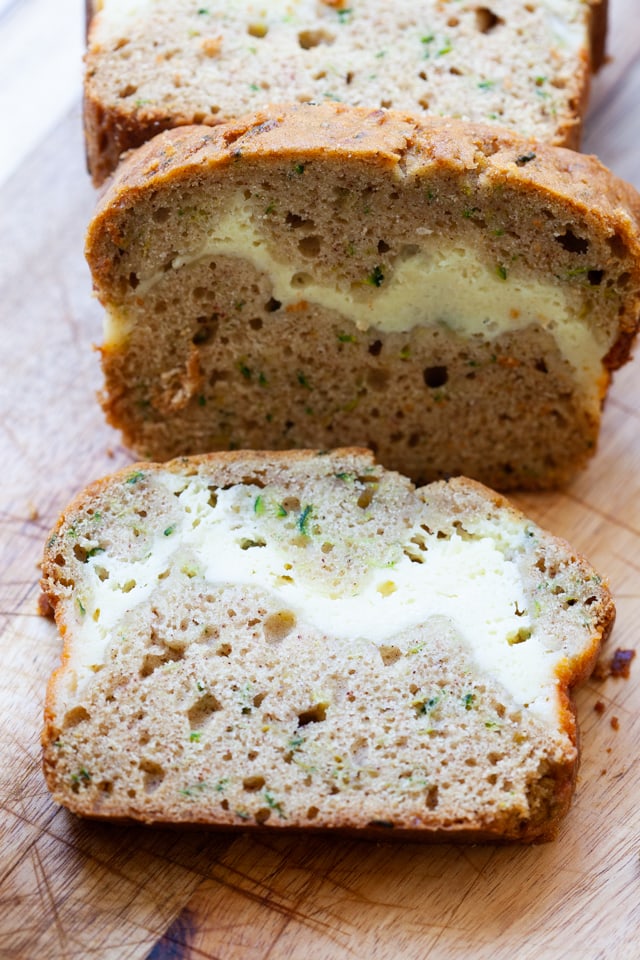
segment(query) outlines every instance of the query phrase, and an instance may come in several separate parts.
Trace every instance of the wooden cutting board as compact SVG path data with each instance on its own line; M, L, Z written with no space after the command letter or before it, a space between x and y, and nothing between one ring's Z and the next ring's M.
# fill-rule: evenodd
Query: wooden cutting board
M39 733L45 683L60 657L60 641L52 623L38 615L38 563L49 526L75 491L93 478L130 461L117 436L105 426L94 395L101 384L97 357L91 346L101 339L101 311L90 295L90 280L82 256L83 232L95 199L83 168L79 107L74 107L0 193L0 310L3 334L0 380L1 529L0 578L0 706L2 710L0 788L0 957L7 960L108 958L112 960L256 960L426 957L504 960L640 958L640 763L640 655L628 678L589 682L578 695L583 761L575 802L556 843L530 848L397 845L340 839L175 831L91 824L74 819L51 803L40 772ZM609 649L635 647L640 615L640 360L621 371L608 401L598 455L567 492L513 498L538 521L573 542L611 580L619 616ZM596 81L585 147L640 187L640 25L634 0L615 0L611 47L617 58Z

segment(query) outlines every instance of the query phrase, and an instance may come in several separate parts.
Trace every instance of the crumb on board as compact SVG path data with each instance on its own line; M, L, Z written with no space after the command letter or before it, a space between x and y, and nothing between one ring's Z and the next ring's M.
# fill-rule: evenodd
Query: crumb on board
M617 731L619 728L620 724L619 723L619 718L616 716L612 716L610 720L610 724L612 728L613 729Z
M603 681L612 675L612 677L628 679L630 675L630 670L631 664L636 654L635 649L625 649L617 648L608 660L599 660L592 674L592 678L597 681Z
M611 675L618 677L629 678L631 663L635 656L636 651L631 649L623 649L617 648L613 656L611 662Z
M46 595L42 592L41 592L38 599L38 615L52 619L53 619L54 615L53 607L51 605Z
M598 700L594 705L594 710L598 715L602 715L605 710L605 705L602 700Z

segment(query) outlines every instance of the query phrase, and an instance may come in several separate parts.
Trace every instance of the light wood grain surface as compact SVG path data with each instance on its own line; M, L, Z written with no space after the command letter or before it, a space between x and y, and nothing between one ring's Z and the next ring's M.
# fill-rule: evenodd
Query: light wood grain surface
M59 9L47 28L52 45L65 46L64 70L79 53L72 32L82 16L80 0L2 0L0 7L0 105L4 104L3 135L14 130L14 149L0 169L0 311L3 335L0 365L1 550L0 555L0 706L0 957L14 960L176 960L286 960L421 958L635 960L640 956L640 763L640 657L627 680L590 681L578 695L583 761L575 802L556 843L530 848L393 845L341 839L171 831L91 824L73 818L50 802L40 771L39 733L45 683L60 657L60 640L52 623L38 615L38 565L47 530L73 493L88 481L132 459L103 421L95 396L101 380L94 345L101 339L101 316L82 255L83 234L95 197L85 172L80 125L79 80L69 73L50 113L41 115L36 134L20 132L20 110L4 89L17 78L5 69L9 49L17 64L17 38L34 36L26 27ZM567 492L514 497L537 521L570 540L610 579L619 612L611 647L635 648L640 620L640 359L620 371L608 400L598 455ZM640 13L636 0L612 0L611 62L595 81L584 147L640 188ZM61 50L42 51L28 61L45 87Z

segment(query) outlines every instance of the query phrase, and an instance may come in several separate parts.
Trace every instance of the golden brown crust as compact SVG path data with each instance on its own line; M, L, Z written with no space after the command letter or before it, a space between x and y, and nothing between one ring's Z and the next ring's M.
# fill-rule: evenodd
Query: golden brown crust
M614 175L595 157L525 139L500 128L441 118L418 120L406 115L377 110L370 111L331 104L276 107L247 116L217 129L187 126L167 131L126 158L101 198L87 235L87 256L93 256L93 241L108 220L125 205L132 205L143 190L155 190L203 171L233 165L241 154L244 161L296 158L302 154L309 159L316 157L324 162L361 160L379 168L407 170L416 162L430 162L457 175L481 170L486 178L496 183L508 183L533 195L561 197L574 205L578 211L591 212L604 230L611 232L614 226L633 248L640 250L640 194L629 184ZM517 159L528 151L535 152L537 163L516 164Z
M574 108L575 114L574 121L562 127L562 136L557 143L570 149L579 150L581 144L585 120L590 96L592 75L599 71L606 61L606 46L608 23L608 0L589 0L590 17L589 22L589 50L584 52L583 75L583 81L579 91L575 95Z
M487 826L456 826L435 828L402 828L383 820L360 827L348 826L339 823L333 824L329 827L315 827L311 825L292 825L275 822L268 827L253 823L233 824L218 824L205 819L192 819L181 821L155 816L146 820L143 816L132 817L124 811L119 814L110 815L94 812L90 813L80 806L75 810L72 801L65 805L70 812L90 821L128 826L159 827L183 831L195 829L256 835L264 840L265 832L275 830L307 836L327 837L328 832L337 838L372 841L378 843L388 841L408 843L465 845L474 844L510 845L516 843L533 845L550 842L556 839L561 824L569 809L574 789L575 775L558 788L558 804L553 816L544 830L523 822L520 828L508 832ZM44 770L46 778L47 767L45 760Z
M507 181L531 192L567 197L579 210L593 210L604 227L613 221L636 242L640 224L640 194L629 184L614 175L595 157L520 137L500 127L442 118L415 119L409 115L381 110L370 111L336 104L306 105L275 107L252 114L215 129L189 125L165 132L161 137L143 146L124 163L100 200L88 239L100 225L100 217L112 204L116 208L126 191L132 191L129 203L142 188L157 188L191 174L199 165L210 169L235 163L240 153L245 160L295 157L301 154L328 160L360 159L379 167L406 169L417 158L457 172L484 170L486 177L498 182ZM538 162L518 165L515 161L528 150L535 152ZM625 211L630 210L633 220L625 224Z
M590 30L591 46L591 58L593 71L596 72L606 63L606 41L608 22L608 0L590 0L591 14Z
M87 168L96 187L102 185L117 167L120 160L126 153L140 146L165 130L180 126L176 119L171 120L160 115L139 114L134 117L129 112L113 108L106 110L103 105L86 89L83 98L83 121Z

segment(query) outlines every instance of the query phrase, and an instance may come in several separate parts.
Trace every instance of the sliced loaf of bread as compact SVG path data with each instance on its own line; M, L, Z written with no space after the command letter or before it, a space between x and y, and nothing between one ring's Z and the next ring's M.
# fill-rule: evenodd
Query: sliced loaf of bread
M602 60L606 18L606 0L532 0L526 4L507 0L443 2L439 0L274 0L258 3L248 0L209 0L203 5L184 0L97 0L90 25L85 78L85 124L89 166L96 184L115 168L120 154L166 128L191 123L215 124L274 102L335 100L366 107L381 107L482 121L492 120L547 141L578 146L591 72Z
M594 451L610 372L627 360L640 313L639 196L592 158L527 140L497 128L326 104L269 110L224 126L184 128L163 133L130 156L103 197L88 231L87 254L97 295L108 310L102 357L105 376L104 406L109 419L140 457L153 460L220 449L369 446L384 464L422 482L462 473L495 487L548 487L566 482Z
M610 594L595 571L564 542L546 533L497 495L473 481L458 479L416 489L403 477L380 468L365 450L327 452L231 453L133 465L87 488L64 512L46 545L42 584L64 639L63 663L49 682L43 743L45 777L55 800L80 815L158 823L196 823L222 827L339 830L420 839L537 841L553 838L570 802L579 758L571 689L589 674L615 616Z

